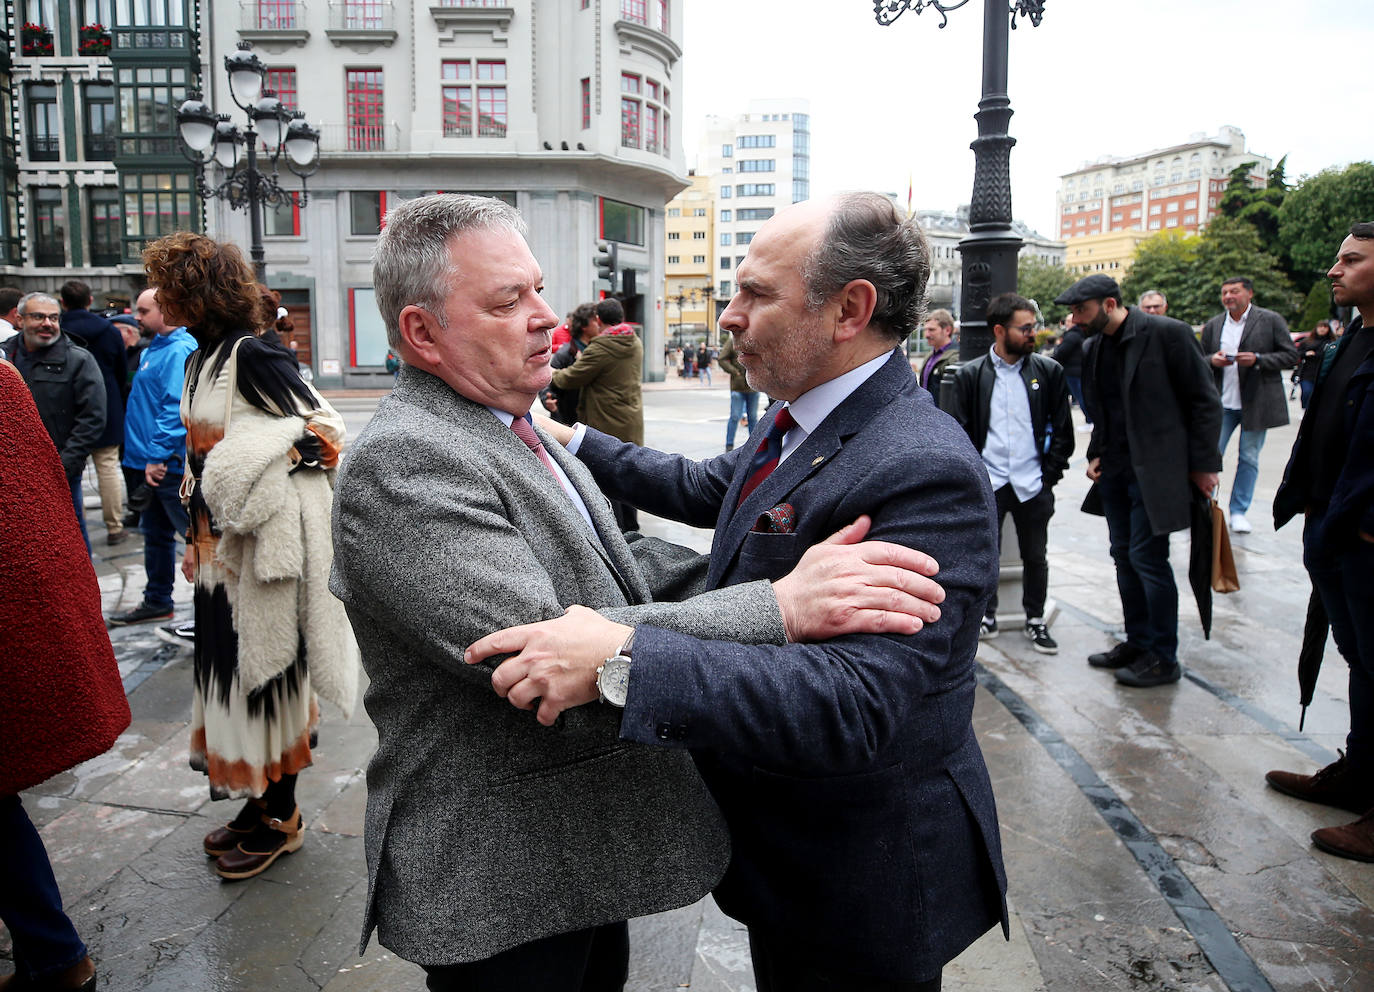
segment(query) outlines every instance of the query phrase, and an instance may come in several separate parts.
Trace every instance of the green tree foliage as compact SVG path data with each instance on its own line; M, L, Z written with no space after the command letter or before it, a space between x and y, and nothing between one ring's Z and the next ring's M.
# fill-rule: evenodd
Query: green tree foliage
M1277 312L1290 322L1296 315L1299 298L1275 256L1266 251L1255 228L1246 222L1235 219L1219 217L1212 222L1201 236L1198 257L1199 274L1209 289L1213 303L1207 316L1220 310L1219 297L1221 284L1224 279L1237 276L1248 276L1253 282L1256 303Z
M1046 324L1056 324L1062 321L1069 309L1052 301L1077 280L1063 265L1052 264L1036 257L1023 256L1018 259L1018 272L1017 293L1038 302Z
M1198 278L1198 258L1201 238L1174 230L1153 235L1137 246L1130 272L1122 284L1124 301L1131 306L1148 290L1163 292L1169 304L1169 315L1196 324L1213 310L1218 294Z
M1344 169L1329 169L1304 179L1285 199L1279 211L1279 239L1287 248L1295 272L1306 279L1320 278L1334 261L1337 249L1353 223L1374 220L1374 162L1356 162Z
M1322 278L1315 281L1308 294L1300 315L1291 327L1293 331L1310 332L1320 320L1329 319L1332 313L1332 298L1330 284L1326 279Z
M1263 249L1259 234L1251 224L1234 218L1217 217L1200 237L1165 231L1139 244L1129 274L1122 287L1126 303L1133 304L1141 294L1153 288L1165 294L1169 304L1168 315L1196 326L1220 311L1220 287L1223 279L1238 276L1248 276L1254 283L1256 302L1291 320L1296 311L1297 300L1291 285L1274 256Z
M1248 177L1256 162L1244 163L1231 172L1229 183L1218 204L1218 209L1223 216L1248 223L1255 228L1263 244L1274 252L1279 245L1279 211L1289 192L1285 177L1286 156L1269 172L1267 185L1261 188L1252 187Z

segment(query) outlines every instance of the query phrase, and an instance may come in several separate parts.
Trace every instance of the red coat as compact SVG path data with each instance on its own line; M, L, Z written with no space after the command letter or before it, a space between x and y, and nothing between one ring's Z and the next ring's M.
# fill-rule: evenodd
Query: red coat
M73 513L71 495L57 452L39 417L27 386L14 367L0 360L0 744L0 795L14 794L108 750L132 717L102 615L98 584Z

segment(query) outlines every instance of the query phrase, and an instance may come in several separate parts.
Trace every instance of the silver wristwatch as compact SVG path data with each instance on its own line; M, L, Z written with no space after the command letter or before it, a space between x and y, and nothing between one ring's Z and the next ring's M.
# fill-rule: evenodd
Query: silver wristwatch
M601 702L624 708L627 698L631 664L631 649L635 634L633 630L614 656L606 659L596 670L596 684Z

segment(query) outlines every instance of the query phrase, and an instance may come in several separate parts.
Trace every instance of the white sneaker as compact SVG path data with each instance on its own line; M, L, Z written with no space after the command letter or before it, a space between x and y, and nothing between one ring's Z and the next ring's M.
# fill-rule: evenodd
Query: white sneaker
M1232 513L1230 516L1230 527L1232 531L1238 534L1247 534L1252 532L1252 526L1245 516L1240 513Z

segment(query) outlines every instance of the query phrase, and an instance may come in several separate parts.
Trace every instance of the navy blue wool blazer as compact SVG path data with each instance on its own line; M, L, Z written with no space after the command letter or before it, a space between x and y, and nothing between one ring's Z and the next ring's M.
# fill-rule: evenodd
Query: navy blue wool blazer
M690 749L731 830L733 862L714 894L724 912L809 956L814 967L893 981L925 981L1000 919L1006 928L1005 881L993 793L971 722L979 622L999 571L993 504L984 466L962 429L934 406L899 352L842 404L735 510L752 450L772 424L765 416L747 446L703 462L628 445L589 429L578 452L608 496L669 518L715 529L708 587L786 575L809 548L866 512L874 518L870 536L924 550L936 558L947 597L940 620L913 636L846 636L821 644L754 646L703 640L650 626L639 627L621 737L628 740ZM795 534L750 532L760 513L785 501L796 510Z

